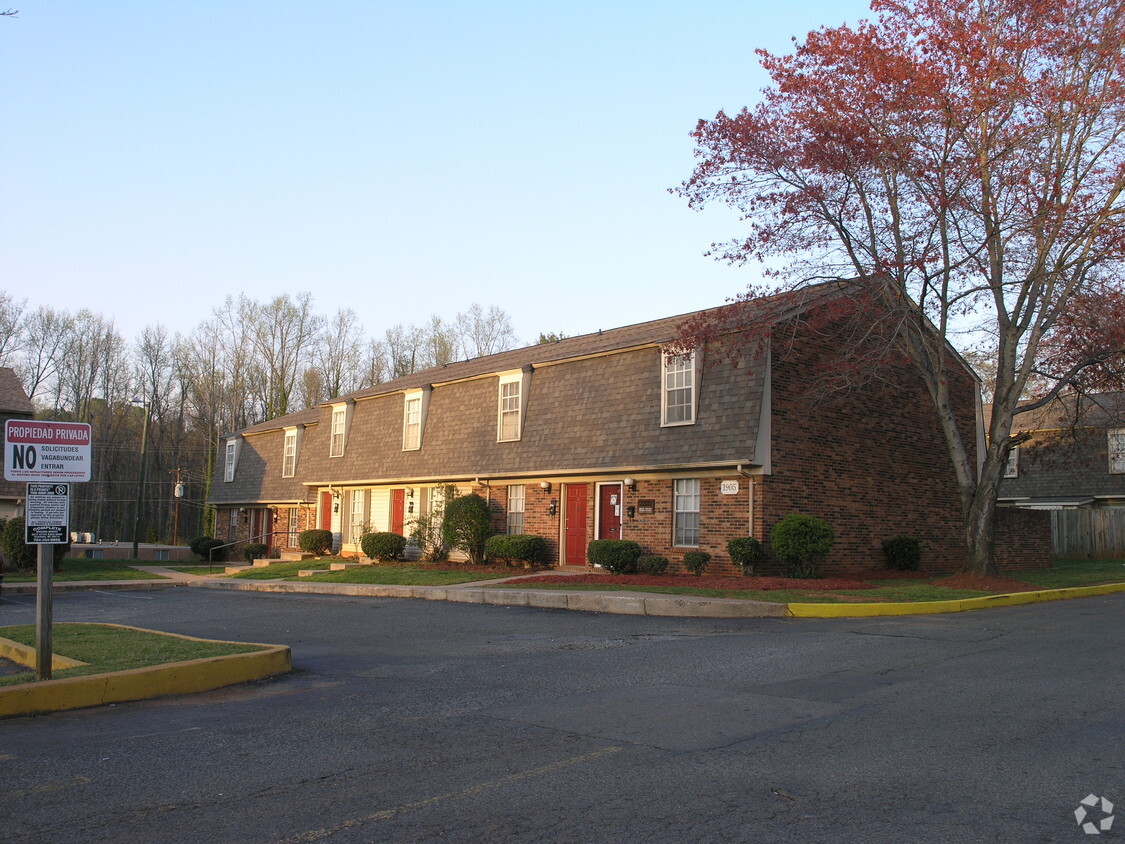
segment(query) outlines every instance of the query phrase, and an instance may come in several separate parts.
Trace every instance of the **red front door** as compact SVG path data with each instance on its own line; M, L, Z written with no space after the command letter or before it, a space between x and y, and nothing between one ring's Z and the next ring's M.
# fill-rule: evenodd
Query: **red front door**
M620 484L607 484L599 486L599 516L598 539L620 539L621 516L622 506Z
M330 492L326 491L320 493L319 518L319 528L323 530L331 530L332 522L332 496Z
M403 535L405 508L405 489L393 489L391 500L391 519L390 532Z
M587 498L587 486L583 484L564 484L565 508L565 549L564 564L569 565L584 566L586 562L587 533L586 528Z

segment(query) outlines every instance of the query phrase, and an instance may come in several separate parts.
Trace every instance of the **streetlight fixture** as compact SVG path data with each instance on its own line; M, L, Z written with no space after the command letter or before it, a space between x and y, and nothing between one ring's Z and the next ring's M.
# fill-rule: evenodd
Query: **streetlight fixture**
M130 401L130 405L142 407L144 413L140 449L140 459L135 519L132 548L132 559L138 560L139 542L143 524L143 496L145 483L146 463L146 452L147 430L149 415L149 405L145 400L135 398Z

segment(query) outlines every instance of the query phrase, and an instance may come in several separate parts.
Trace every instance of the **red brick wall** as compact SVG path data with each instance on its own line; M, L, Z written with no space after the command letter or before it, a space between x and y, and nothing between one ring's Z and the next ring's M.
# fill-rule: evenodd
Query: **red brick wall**
M1005 507L997 509L994 533L996 558L1001 569L1017 569L1046 568L1051 566L1053 552L1050 513L1045 511L1023 510Z
M833 350L827 341L802 343L799 351L775 355L773 370L772 475L764 478L759 498L763 519L757 537L765 542L773 525L787 514L799 512L827 520L837 537L824 567L826 572L855 572L885 568L882 541L899 534L921 539L923 570L958 570L964 561L961 508L953 468L930 397L906 365L883 373L886 377L860 388L855 388L812 405L804 398L811 378L831 364ZM952 398L961 420L962 435L971 453L975 453L975 406L973 381L959 368L952 370Z

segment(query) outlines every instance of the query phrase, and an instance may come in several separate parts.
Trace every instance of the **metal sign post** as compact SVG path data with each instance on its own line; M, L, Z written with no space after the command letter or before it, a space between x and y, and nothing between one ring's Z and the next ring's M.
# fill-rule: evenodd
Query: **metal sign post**
M90 424L23 420L8 420L5 426L4 459L4 476L6 480L27 482L25 518L26 528L25 544L37 544L36 653L36 679L50 680L52 669L52 581L55 544L65 544L69 531L69 482L84 482L90 479L92 433Z

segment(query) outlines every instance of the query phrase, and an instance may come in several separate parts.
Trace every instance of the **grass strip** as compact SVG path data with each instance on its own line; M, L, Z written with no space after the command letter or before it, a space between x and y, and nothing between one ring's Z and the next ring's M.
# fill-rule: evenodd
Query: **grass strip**
M272 563L268 566L251 568L230 576L233 579L256 580L270 580L295 577L300 570L313 569L329 570L330 560L308 560ZM222 571L224 565L218 565L217 570Z
M133 565L160 565L157 561L109 559L67 558L62 561L60 569L53 574L53 582L136 580L153 580L168 579L163 576L137 570ZM5 572L4 583L36 582L36 572L18 572Z
M866 590L836 590L826 592L815 589L753 590L725 590L696 587L620 585L608 584L528 584L522 587L519 583L497 584L489 588L544 589L564 591L623 592L640 592L726 599L754 600L775 603L849 603L858 600L876 602L897 602L955 600L992 594L982 591L936 587L923 582L909 587L889 587Z
M390 585L448 585L494 579L496 574L457 570L419 568L408 565L375 565L358 567L299 578L300 582L348 583Z
M88 663L84 666L52 671L53 679L59 679L112 672L217 656L223 656L260 650L260 646L237 643L198 641L152 632L123 629L106 625L65 623L52 626L52 645L54 653ZM35 625L0 627L0 637L34 647L36 634ZM0 687L34 681L34 670L0 678Z
M1100 560L1072 559L1057 559L1050 569L1018 571L1006 574L1012 578L1047 589L1075 587L1125 581L1125 559Z

